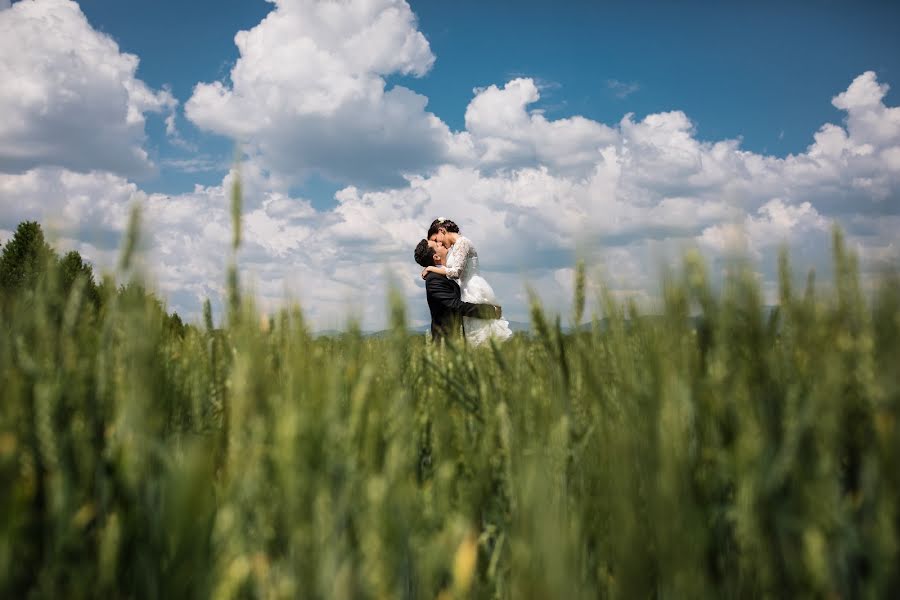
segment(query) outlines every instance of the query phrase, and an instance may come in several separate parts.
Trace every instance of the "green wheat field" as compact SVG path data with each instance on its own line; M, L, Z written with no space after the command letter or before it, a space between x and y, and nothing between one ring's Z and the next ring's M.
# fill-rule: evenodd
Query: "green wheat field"
M751 264L733 260L721 286L711 287L704 262L690 254L664 277L662 310L650 317L602 292L592 326L574 330L564 326L582 321L586 291L584 266L578 266L571 314L551 318L534 303L530 332L497 347L437 349L409 332L403 302L393 300L387 336L365 337L357 328L329 337L311 335L299 306L262 319L252 297L241 292L238 264L230 269L226 315L215 325L207 303L205 323L185 324L147 290L131 268L139 227L135 216L119 265L120 280L98 279L75 252L60 257L43 239L39 225L25 222L2 249L0 311L0 598L500 598L504 599L657 598L888 598L900 591L900 279L885 273L872 294L863 294L855 258L836 230L833 241L834 280L794 290L788 256L782 255L779 308L767 308ZM241 244L238 218L232 250Z

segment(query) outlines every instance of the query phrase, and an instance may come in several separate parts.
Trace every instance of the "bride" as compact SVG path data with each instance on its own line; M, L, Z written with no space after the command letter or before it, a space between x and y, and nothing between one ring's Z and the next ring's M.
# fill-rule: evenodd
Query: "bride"
M460 234L458 225L449 219L439 218L432 222L427 234L427 240L441 244L448 249L446 266L429 266L423 270L421 277L425 278L428 272L435 272L457 281L461 289L461 300L477 304L497 304L497 298L488 282L479 274L478 255L471 241ZM489 320L464 317L464 328L466 341L474 346L485 343L488 339L493 338L498 341L503 341L512 336L508 321L504 319Z

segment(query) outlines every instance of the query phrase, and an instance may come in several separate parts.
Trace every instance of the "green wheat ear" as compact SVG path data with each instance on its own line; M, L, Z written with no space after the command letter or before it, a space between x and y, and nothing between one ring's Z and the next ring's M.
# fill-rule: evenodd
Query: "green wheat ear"
M232 245L232 249L235 253L239 249L241 242L242 186L239 164L235 166L233 183L232 183L230 196L231 200L231 215L233 232Z
M583 259L579 259L576 264L574 276L574 295L573 326L577 329L580 325L584 313L586 298L585 290L586 284L586 267Z
M132 207L127 228L127 232L125 237L120 256L118 268L120 273L124 273L130 268L139 242L141 223L141 205L135 201Z
M232 189L233 239L223 328L216 329L209 299L195 322L177 329L161 301L139 285L118 287L110 275L103 283L98 308L89 303L90 281L80 278L67 290L54 277L36 278L32 289L0 294L0 558L0 597L329 598L623 598L890 597L900 586L900 464L900 279L886 276L871 297L864 294L858 264L840 236L835 236L835 284L794 290L786 251L779 259L780 312L767 320L760 284L740 261L718 288L700 254L690 253L665 276L665 314L648 315L601 286L591 334L562 332L560 320L530 292L532 332L475 352L461 344L439 350L406 331L408 314L397 289L388 291L389 333L368 337L353 320L342 335L313 337L297 305L259 323L251 292L238 299L241 191L239 175ZM118 264L122 273L134 268L140 214L134 213ZM583 315L586 271L578 262L571 310L575 325Z
M242 190L239 161L234 168L234 177L231 190L231 213L233 234L232 239L232 254L227 273L227 281L229 316L229 322L233 324L237 323L241 314L241 301L240 284L237 263L237 253L241 244Z
M214 328L212 309L210 299L206 298L203 303L203 321L205 328L208 333L212 332Z

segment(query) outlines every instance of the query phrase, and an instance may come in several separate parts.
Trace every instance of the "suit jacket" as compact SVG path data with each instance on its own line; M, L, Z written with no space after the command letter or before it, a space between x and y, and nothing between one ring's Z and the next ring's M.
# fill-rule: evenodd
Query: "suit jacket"
M488 319L496 318L493 305L487 304L475 304L463 302L460 297L460 289L456 282L440 274L429 272L426 277L426 295L432 319L431 329L433 341L438 341L447 337L453 337L460 336L462 332L462 317L472 317Z

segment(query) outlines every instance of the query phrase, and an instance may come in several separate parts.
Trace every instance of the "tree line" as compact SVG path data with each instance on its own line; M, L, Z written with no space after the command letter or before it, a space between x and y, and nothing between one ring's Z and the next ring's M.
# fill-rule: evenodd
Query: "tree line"
M18 225L12 237L3 244L0 253L0 311L4 318L11 318L14 304L35 301L37 294L54 305L53 314L62 319L66 302L77 288L82 319L95 320L112 299L126 297L131 300L143 300L155 306L162 314L171 333L183 337L187 326L176 312L168 313L163 302L142 284L134 280L118 286L112 276L98 277L95 273L92 264L84 259L77 250L72 250L61 255L47 241L41 226L37 221L24 221Z

